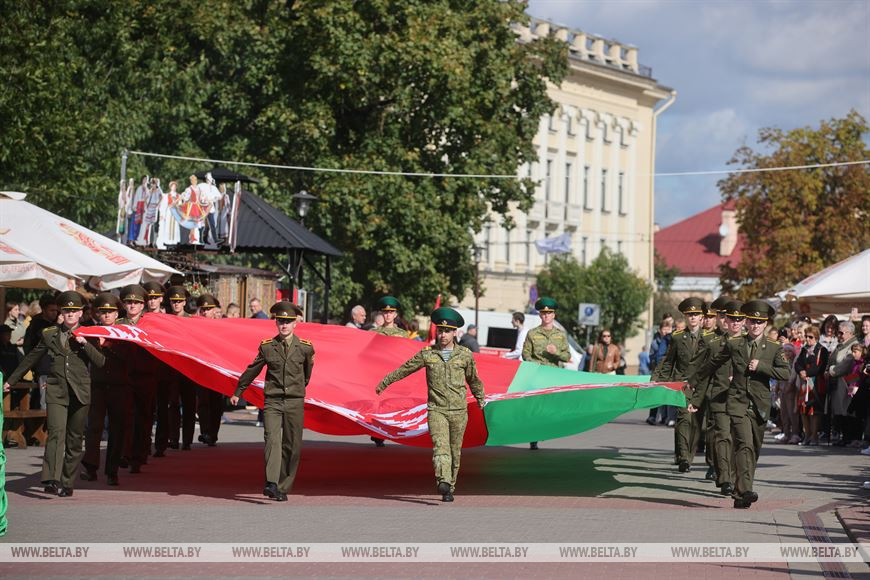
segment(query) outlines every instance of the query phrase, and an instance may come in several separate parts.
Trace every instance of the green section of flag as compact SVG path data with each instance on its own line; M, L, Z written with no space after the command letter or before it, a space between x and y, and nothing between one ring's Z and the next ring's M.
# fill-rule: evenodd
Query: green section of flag
M488 434L486 445L504 445L546 440L576 434L598 427L631 410L666 405L687 406L683 393L662 386L643 387L614 386L573 390L492 401L485 407L484 411ZM595 374L596 382L601 382L600 377L625 379L626 378ZM544 385L535 385L538 389ZM574 385L578 384L575 377Z
M636 376L614 375L583 372L557 367L546 366L530 362L522 362L507 391L509 393L523 392L559 386L570 386L590 384L635 383L650 382L650 375Z

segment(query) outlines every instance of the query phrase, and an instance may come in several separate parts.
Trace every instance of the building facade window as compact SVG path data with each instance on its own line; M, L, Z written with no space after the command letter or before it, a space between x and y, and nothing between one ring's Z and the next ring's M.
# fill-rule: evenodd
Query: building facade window
M491 235L491 225L487 224L485 227L484 260L488 263L490 262Z
M618 192L618 210L620 215L626 215L627 209L624 196L625 192L625 172L619 172L618 177L617 194Z
M581 264L585 266L587 263L587 255L588 237L583 236L581 243Z
M504 258L506 263L510 265L511 259L511 230L505 228L505 241L506 239L505 245Z
M545 201L551 201L552 179L552 168L553 162L550 158L546 162L545 185Z
M591 210L589 190L589 186L590 166L585 164L583 172L583 182L582 186L583 192L583 208L587 210Z
M602 169L601 172L601 211L604 213L610 212L607 203L607 179L608 169Z
M528 229L526 231L525 254L525 261L526 264L529 269L532 265L532 256L531 252L532 238L532 230Z
M623 242L621 241L617 241L617 253L622 254L623 254Z

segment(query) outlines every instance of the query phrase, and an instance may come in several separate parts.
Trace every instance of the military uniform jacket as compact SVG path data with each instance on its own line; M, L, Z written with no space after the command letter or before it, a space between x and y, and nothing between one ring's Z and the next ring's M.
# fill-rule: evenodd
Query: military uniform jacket
M785 380L789 378L790 368L780 344L762 337L756 341L756 351L754 356L759 362L754 372L749 370L751 339L746 335L728 339L719 353L707 359L690 381L693 385L702 384L717 370L730 361L732 377L727 396L726 411L731 416L744 416L751 407L755 409L759 420L767 421L770 410L770 379Z
M465 347L455 344L449 360L445 362L438 351L426 346L396 370L390 373L382 380L381 385L384 388L425 367L428 390L428 399L427 408L431 410L448 411L467 410L467 394L466 383L470 388L472 393L479 403L483 402L485 394L483 384L477 373L476 364L471 351Z
M544 329L541 325L528 332L523 347L522 355L523 360L535 362L542 365L559 367L561 362L568 362L571 357L566 333L558 328ZM556 348L556 353L552 354L547 351L547 346L552 343Z
M712 412L726 412L727 394L730 386L731 364L729 360L713 372L709 379L702 384L696 386L689 402L695 407L699 407L707 400ZM690 367L694 369L699 369L703 363L719 354L722 350L727 339L727 335L717 330L703 332L700 343Z
M77 342L71 331L63 332L62 325L55 325L43 330L41 339L37 346L27 354L6 382L14 384L44 356L48 355L50 362L50 372L47 378L46 393L46 403L53 404L69 405L71 393L84 405L90 404L90 391L91 379L88 365L103 366L106 358L90 341L83 345Z
M106 340L104 346L96 348L105 356L105 364L101 367L92 366L91 370L92 382L94 384L118 386L126 386L130 383L127 369L129 360L133 354L131 351L135 348L123 341Z
M407 338L408 336L407 332L403 330L397 326L392 326L390 327L382 327L372 328L371 330L376 333L383 335L390 336L397 336Z
M288 345L286 352L283 345L284 339L279 335L261 342L257 355L254 360L241 375L234 394L239 397L259 374L263 367L267 368L264 387L265 398L274 397L304 398L306 387L310 380L314 363L314 348L311 342L292 335L287 339Z
M156 377L159 364L145 349L134 347L127 350L126 365L129 378L134 384L150 384ZM138 318L134 320L126 317L118 319L115 324L122 324L132 326L138 326L147 312L143 311Z
M702 340L702 332L699 328L694 338L689 330L672 332L671 340L664 358L656 368L652 376L652 381L676 382L681 381L687 381L694 371L692 364L695 353Z

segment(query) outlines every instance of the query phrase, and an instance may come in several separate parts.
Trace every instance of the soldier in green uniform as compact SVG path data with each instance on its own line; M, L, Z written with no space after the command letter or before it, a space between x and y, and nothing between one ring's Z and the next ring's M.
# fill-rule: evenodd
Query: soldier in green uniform
M235 406L244 392L265 366L264 397L265 474L266 484L262 494L278 501L287 501L287 493L291 490L296 474L301 454L305 390L311 378L314 364L314 347L310 342L295 335L295 329L302 312L298 305L283 301L273 305L270 311L275 319L278 333L275 337L262 341L255 359L241 375L235 392L230 401Z
M180 448L184 451L190 451L195 429L196 419L196 384L185 375L175 370L170 370L171 375L168 379L168 447L172 449L179 449L179 435L181 443ZM190 317L185 308L189 295L183 286L172 286L167 291L169 306L168 314L184 318Z
M425 367L428 392L428 426L433 445L433 461L437 488L444 502L452 502L460 464L461 447L468 419L467 408L467 384L481 409L485 406L484 386L477 373L476 365L471 351L455 342L456 330L465 324L462 316L451 308L441 307L431 313L431 322L437 326L436 342L433 347L425 347L396 370L388 374L375 389L379 396L388 386Z
M100 462L100 444L105 420L108 413L108 433L105 468L108 486L119 486L118 473L124 441L125 417L131 395L125 360L130 354L130 350L124 342L108 340L100 348L106 359L103 368L92 367L91 400L85 444L85 453L81 463L85 469L80 476L87 481L96 481ZM112 326L117 320L121 304L120 299L110 292L103 292L95 298L92 307L98 314L100 326Z
M378 302L378 307L384 319L384 325L370 329L376 333L388 336L408 337L408 333L400 328L395 322L398 316L398 312L401 307L400 302L394 296L384 296ZM372 436L371 440L375 443L376 447L385 447L385 443L384 439Z
M701 385L722 366L731 362L731 379L726 402L726 409L731 422L736 470L735 477L734 508L747 508L759 498L753 488L754 475L763 440L764 431L770 412L770 379L785 380L789 377L790 367L778 342L766 339L764 330L776 312L770 305L762 300L753 300L743 305L741 311L746 317L747 334L729 338L720 352L707 360L690 378L690 385ZM693 406L688 411L696 411Z
M165 456L165 451L168 446L168 417L169 375L171 371L169 367L153 360L155 369L154 391L151 401L151 407L148 414L153 425L156 410L156 428L154 432L154 450L153 457L157 458ZM165 292L162 285L154 281L149 281L141 285L146 291L145 313L160 313L163 306ZM149 424L148 446L149 452L151 447L150 438L151 429Z
M158 364L148 352L141 348L134 348L129 354L127 363L132 392L131 402L128 408L124 455L129 465L131 475L141 473L141 466L146 464L151 450L151 429L153 422L153 401L156 390L156 372ZM118 319L116 323L131 326L139 325L145 313L145 304L147 297L147 292L141 285L134 284L123 287L120 294L127 316ZM122 466L126 462L122 459Z
M213 448L216 444L223 414L224 398L222 393L200 385L197 389L197 408L200 424L200 434L198 440ZM200 295L197 299L198 316L213 319L220 305L216 298L210 294L206 293Z
M46 493L55 493L61 497L72 496L74 484L81 460L83 439L91 393L89 364L99 367L103 366L106 358L97 348L83 337L75 336L74 332L79 326L84 299L77 291L67 291L58 295L57 304L62 312L63 323L43 329L41 340L35 348L28 353L4 384L4 392L8 392L11 384L15 384L46 354L50 360L50 369L46 389L47 424L48 432L43 460L42 481Z
M142 284L142 287L146 293L145 312L160 312L164 298L164 289L162 285L154 281L149 281Z
M561 363L568 362L571 357L567 339L565 332L555 327L555 319L558 306L555 299L547 297L540 297L535 304L535 308L539 313L541 324L528 332L522 350L522 360L534 362L546 366L561 367ZM538 441L530 442L530 450L538 450Z
M700 420L702 429L701 433L704 441L705 460L708 467L705 477L706 480L716 480L716 466L714 454L712 418L708 401L709 388L704 391L699 402L699 407L703 412ZM709 305L705 305L701 339L702 343L725 333L719 328L719 310L723 308L727 298L721 295ZM696 354L703 349L699 348ZM693 368L698 368L696 364Z
M687 326L685 330L674 332L664 358L656 368L652 376L653 382L686 382L694 370L690 365L701 340L701 325L705 304L700 298L690 297L679 303L678 308L685 318ZM677 422L675 428L675 461L681 473L688 472L692 463L701 429L700 421L702 417L688 412L684 407L677 410Z

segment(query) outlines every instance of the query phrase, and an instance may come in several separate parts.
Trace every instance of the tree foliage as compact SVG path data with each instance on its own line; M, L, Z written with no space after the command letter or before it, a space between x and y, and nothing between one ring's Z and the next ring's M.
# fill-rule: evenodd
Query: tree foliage
M7 188L27 191L35 203L92 227L107 229L112 221L119 177L119 153L123 148L189 156L260 161L273 164L447 174L515 174L517 167L536 158L532 142L540 116L554 107L546 94L546 79L558 83L567 69L566 46L553 38L520 44L510 24L527 22L524 2L441 0L296 1L138 0L103 3L81 0L54 3L4 1L0 32L0 68L6 81L0 89L0 168ZM396 294L410 310L427 309L438 292L462 297L472 278L472 234L479 230L489 208L505 216L509 205L530 206L534 184L528 180L409 177L268 170L250 170L263 184L256 191L282 210L293 212L291 195L303 188L320 198L306 224L346 253L334 269L334 315L351 302L373 303L382 293ZM180 179L208 165L130 156L128 175Z
M601 305L600 328L610 328L615 342L623 343L643 327L638 317L645 311L652 289L647 281L629 269L627 259L621 254L611 252L608 248L604 248L597 258L587 266L583 266L571 255L555 257L537 276L538 295L552 297L557 300L561 313L558 319L572 335L579 339L582 333L576 317L580 303L596 303Z
M661 320L664 314L668 313L673 314L677 309L671 292L673 283L676 277L680 275L680 270L676 267L669 266L663 257L656 250L654 253L654 277L656 285L653 301L653 318L656 322Z
M746 239L739 265L723 267L721 279L724 292L737 292L742 299L774 295L813 273L870 247L870 169L866 164L799 170L733 174L718 183L724 200L735 200L740 232ZM761 129L758 143L769 153L759 153L748 147L739 148L731 162L746 168L760 168L856 161L870 159L870 150L865 139L868 133L867 121L853 110L846 117L822 122L818 128L805 127L785 132L777 128Z

